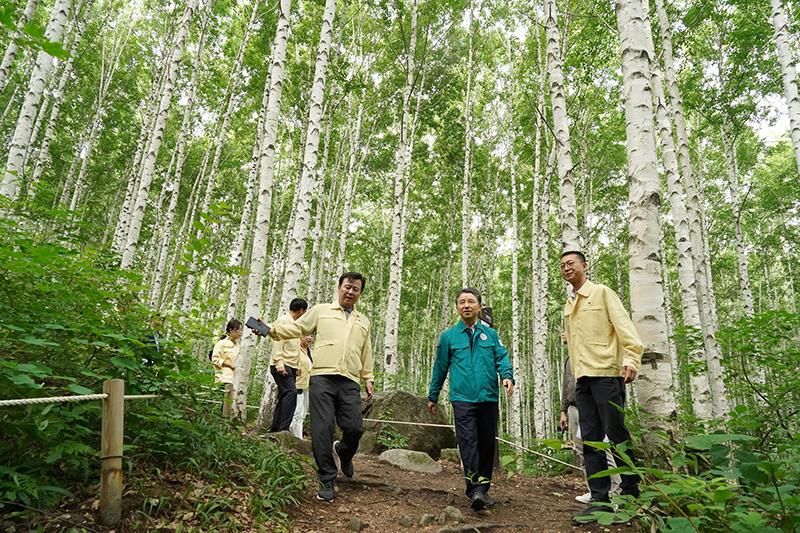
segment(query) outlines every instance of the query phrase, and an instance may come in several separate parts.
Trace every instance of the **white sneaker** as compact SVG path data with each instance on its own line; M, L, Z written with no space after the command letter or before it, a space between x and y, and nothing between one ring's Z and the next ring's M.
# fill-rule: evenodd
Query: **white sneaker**
M587 505L591 503L591 492L584 494L575 497L575 499L579 502Z

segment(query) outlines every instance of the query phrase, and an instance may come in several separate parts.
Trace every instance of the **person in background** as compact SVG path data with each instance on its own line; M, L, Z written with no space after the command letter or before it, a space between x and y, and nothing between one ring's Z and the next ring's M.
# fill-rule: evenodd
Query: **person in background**
M446 376L450 372L450 400L453 408L456 436L463 465L466 484L466 494L474 511L479 511L495 503L488 493L492 476L497 431L499 394L498 374L509 397L513 394L514 384L513 371L507 351L492 328L479 323L478 315L482 307L480 294L475 288L463 288L456 296L456 307L461 319L458 324L442 333L439 340L428 395L428 408L432 415L437 415L439 395Z
M297 393L297 403L290 429L295 436L302 439L303 435L303 426L308 410L308 395L307 391L310 380L310 370L313 364L311 353L310 345L313 340L313 335L309 335L300 339L301 345L304 355L301 356L296 383Z
M573 449L577 456L585 479L586 475L584 464L584 449L579 427L579 416L575 392L575 379L570 366L569 357L564 361L561 394L560 430L569 429L573 445ZM620 494L620 483L621 479L618 473L611 476L611 488L608 495L613 496ZM579 503L591 504L591 491L575 498ZM615 461L610 451L605 451L609 470L616 467ZM565 338L562 332L562 338L566 344ZM603 440L608 441L607 437Z
M215 372L215 383L220 383L224 385L233 383L233 374L235 369L240 347L238 340L242 334L242 324L239 320L233 319L227 323L226 330L227 334L220 339L215 345L212 351L211 361Z
M302 372L299 367L304 356L304 350L301 345L301 339L272 340L272 355L270 363L270 372L278 388L277 401L273 416L270 432L276 432L289 430L296 406L297 396L296 379ZM275 324L291 324L306 313L308 305L304 299L294 298L290 303L288 312L276 320Z

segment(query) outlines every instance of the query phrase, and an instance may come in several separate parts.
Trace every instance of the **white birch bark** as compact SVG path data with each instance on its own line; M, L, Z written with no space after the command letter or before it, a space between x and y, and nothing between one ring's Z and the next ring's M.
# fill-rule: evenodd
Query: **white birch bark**
M465 141L464 150L464 171L462 183L462 217L461 240L461 286L465 288L468 284L468 269L471 220L471 200L470 189L471 185L472 137L471 107L474 55L474 35L475 31L474 14L475 7L474 0L470 0L469 13L469 42L467 67L467 83L464 113Z
M269 80L270 88L265 123L264 140L260 160L259 185L257 206L247 295L243 317L262 317L261 309L268 237L271 230L270 224L275 167L275 156L284 72L286 52L289 34L289 19L291 7L291 0L281 0L279 17L273 44ZM234 373L234 394L233 415L242 420L246 420L246 404L255 347L255 338L251 334L243 337L240 353Z
M575 187L568 114L565 93L561 39L556 16L557 9L555 0L545 0L545 11L546 52L554 130L557 149L557 164L559 184L559 207L562 236L562 251L581 249L576 206Z
M770 0L775 41L781 70L783 86L789 114L791 138L797 167L800 172L800 98L798 94L797 73L794 65L795 61L789 40L788 22L782 0Z
M165 272L169 255L170 243L173 239L172 229L177 211L177 207L180 191L188 137L191 124L197 85L198 74L202 65L202 59L205 45L206 31L213 3L209 1L203 20L194 60L192 66L192 72L186 94L186 99L181 127L175 147L175 171L169 184L164 186L170 191L170 201L161 228L161 237L158 247L157 258L150 295L150 299L156 309L161 309L165 302L165 295L162 291Z
M708 370L714 418L721 419L727 416L728 408L721 364L722 355L721 348L716 339L717 326L715 318L716 305L713 299L712 279L709 274L709 266L701 215L702 207L690 151L689 142L680 89L677 80L672 49L671 28L663 0L655 0L661 35L665 78L671 105L671 115L674 122L678 156L686 197L687 216L691 240L694 274L697 290L697 298L701 321L704 348Z
M684 192L680 181L679 166L674 143L672 123L664 94L660 68L656 59L647 3L642 2L643 12L646 17L645 24L648 52L651 62L651 86L653 90L653 101L656 108L657 124L661 146L663 163L674 227L683 320L684 326L702 334L702 327L697 299L689 224L684 198ZM692 372L690 377L692 396L692 403L695 416L706 422L713 418L713 410L710 385L706 370ZM700 345L688 353L691 362L703 368L706 357L704 347ZM662 270L666 291L668 282L666 272ZM677 376L677 363L672 373Z
M162 141L171 104L174 87L183 53L190 24L199 0L189 0L184 10L170 58L164 89L161 94L159 102L156 122L153 131L152 141L143 157L142 172L131 217L130 225L120 263L120 268L128 269L133 265L145 212L150 187L155 170L155 164Z
M15 59L18 50L18 46L12 38L7 47L0 66L0 93L2 93L8 82L11 67ZM17 28L13 36L15 38L21 38L25 35L23 29L25 24L29 23L36 9L39 0L28 0L25 8L17 24Z
M403 230L406 187L406 169L410 165L408 148L411 143L408 139L412 92L414 80L417 33L418 0L411 0L411 26L409 32L409 46L406 52L406 82L404 88L397 150L393 199L392 235L389 264L390 266L384 342L384 372L387 377L387 385L391 387L391 381L398 371L397 353L400 303L402 291L403 249Z
M313 194L318 156L324 95L329 57L331 52L331 44L336 6L335 0L327 0L325 5L319 44L310 98L309 115L301 177L296 190L298 202L294 224L290 238L287 253L283 292L281 298L280 309L288 308L289 301L296 296L303 267Z
M41 50L37 55L36 62L32 72L28 89L11 140L3 181L0 187L0 194L12 201L16 200L23 177L24 167L22 166L31 136L31 131L46 82L53 66L53 56ZM57 42L61 40L68 16L72 6L72 0L57 0L53 8L44 36L48 40Z
M637 383L637 392L639 404L649 416L646 423L653 429L672 433L676 407L672 382L672 364L669 355L663 299L663 289L660 271L659 180L653 118L649 57L646 39L646 21L640 0L622 0L616 4L617 21L620 37L625 105L627 149L630 186L629 253L630 297L633 322L645 345L643 360Z

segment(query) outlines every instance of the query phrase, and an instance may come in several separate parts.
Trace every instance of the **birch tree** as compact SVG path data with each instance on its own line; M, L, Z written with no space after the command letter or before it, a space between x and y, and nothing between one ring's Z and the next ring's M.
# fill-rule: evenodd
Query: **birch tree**
M53 56L42 50L37 55L36 62L30 77L30 81L11 141L3 181L0 187L0 194L14 202L18 194L24 171L23 162L28 151L32 128L47 80L53 67ZM44 38L53 42L57 42L61 40L72 5L72 0L57 0L54 6L48 23L44 33Z
M794 64L795 62L789 40L788 22L782 0L770 0L771 7L772 23L774 30L774 38L781 70L783 86L789 114L791 139L797 167L800 173L800 98L798 94L797 75Z
M405 180L407 167L410 166L409 153L410 139L408 138L409 130L411 100L416 68L415 63L417 36L418 0L411 0L411 17L408 48L406 52L405 83L402 99L402 107L397 148L393 200L392 233L390 256L389 289L388 293L384 342L384 372L390 379L396 375L398 370L397 352L400 302L402 291L402 281L404 237L405 200L407 193Z
M461 285L465 288L468 284L468 267L471 221L471 197L470 193L471 181L472 143L472 126L471 117L472 91L474 60L474 34L475 30L474 15L475 4L474 0L470 0L469 9L469 41L467 65L467 80L466 95L464 107L464 122L465 132L463 176L461 193L462 199L462 226L461 249Z
M281 0L280 9L272 51L269 80L270 88L265 121L264 140L260 160L260 165L257 206L247 293L244 316L262 317L261 306L266 261L268 236L271 230L270 225L275 167L275 155L284 73L286 52L289 34L289 19L291 8L291 0ZM242 340L240 353L236 366L233 383L234 393L233 415L242 420L246 419L247 395L252 367L256 340L253 335L245 335Z
M132 213L130 225L120 263L121 268L128 269L133 265L135 254L144 217L150 187L155 171L155 164L162 141L170 108L179 66L182 58L191 21L199 0L189 0L185 8L179 25L179 29L172 49L163 91L160 96L153 133L152 140L143 158L141 176Z
M28 0L26 6L17 23L16 30L5 51L0 67L0 93L2 93L7 85L11 67L15 59L18 50L18 46L15 40L23 37L25 24L29 23L37 7L39 0Z
M660 270L659 219L660 194L652 106L649 57L646 39L645 17L640 0L622 0L616 4L617 21L620 37L625 106L630 208L629 229L629 269L631 292L631 309L633 322L645 345L642 365L637 382L637 394L639 402L645 412L653 416L646 421L651 428L672 432L676 406L672 381L672 363L669 356L666 322L663 306L663 290Z

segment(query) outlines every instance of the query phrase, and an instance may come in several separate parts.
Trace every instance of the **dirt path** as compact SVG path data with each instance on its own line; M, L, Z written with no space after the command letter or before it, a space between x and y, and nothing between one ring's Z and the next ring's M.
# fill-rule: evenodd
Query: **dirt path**
M359 454L354 458L355 474L352 480L339 477L338 495L334 503L328 504L316 500L317 484L313 483L299 506L288 510L292 522L287 531L294 533L349 532L348 526L357 521L362 523L362 531L369 533L385 533L425 531L446 533L488 531L504 532L525 531L548 533L562 532L577 533L633 533L636 528L632 525L610 526L573 526L570 515L584 507L573 498L584 491L584 485L577 477L561 476L552 478L515 476L494 483L490 492L497 504L494 510L475 513L469 509L460 466L442 460L443 471L438 474L415 473L378 463L378 456ZM423 527L419 525L422 517L427 514L438 518L447 506L453 506L463 514L464 523L459 523L450 518L444 525L434 519L430 525Z

